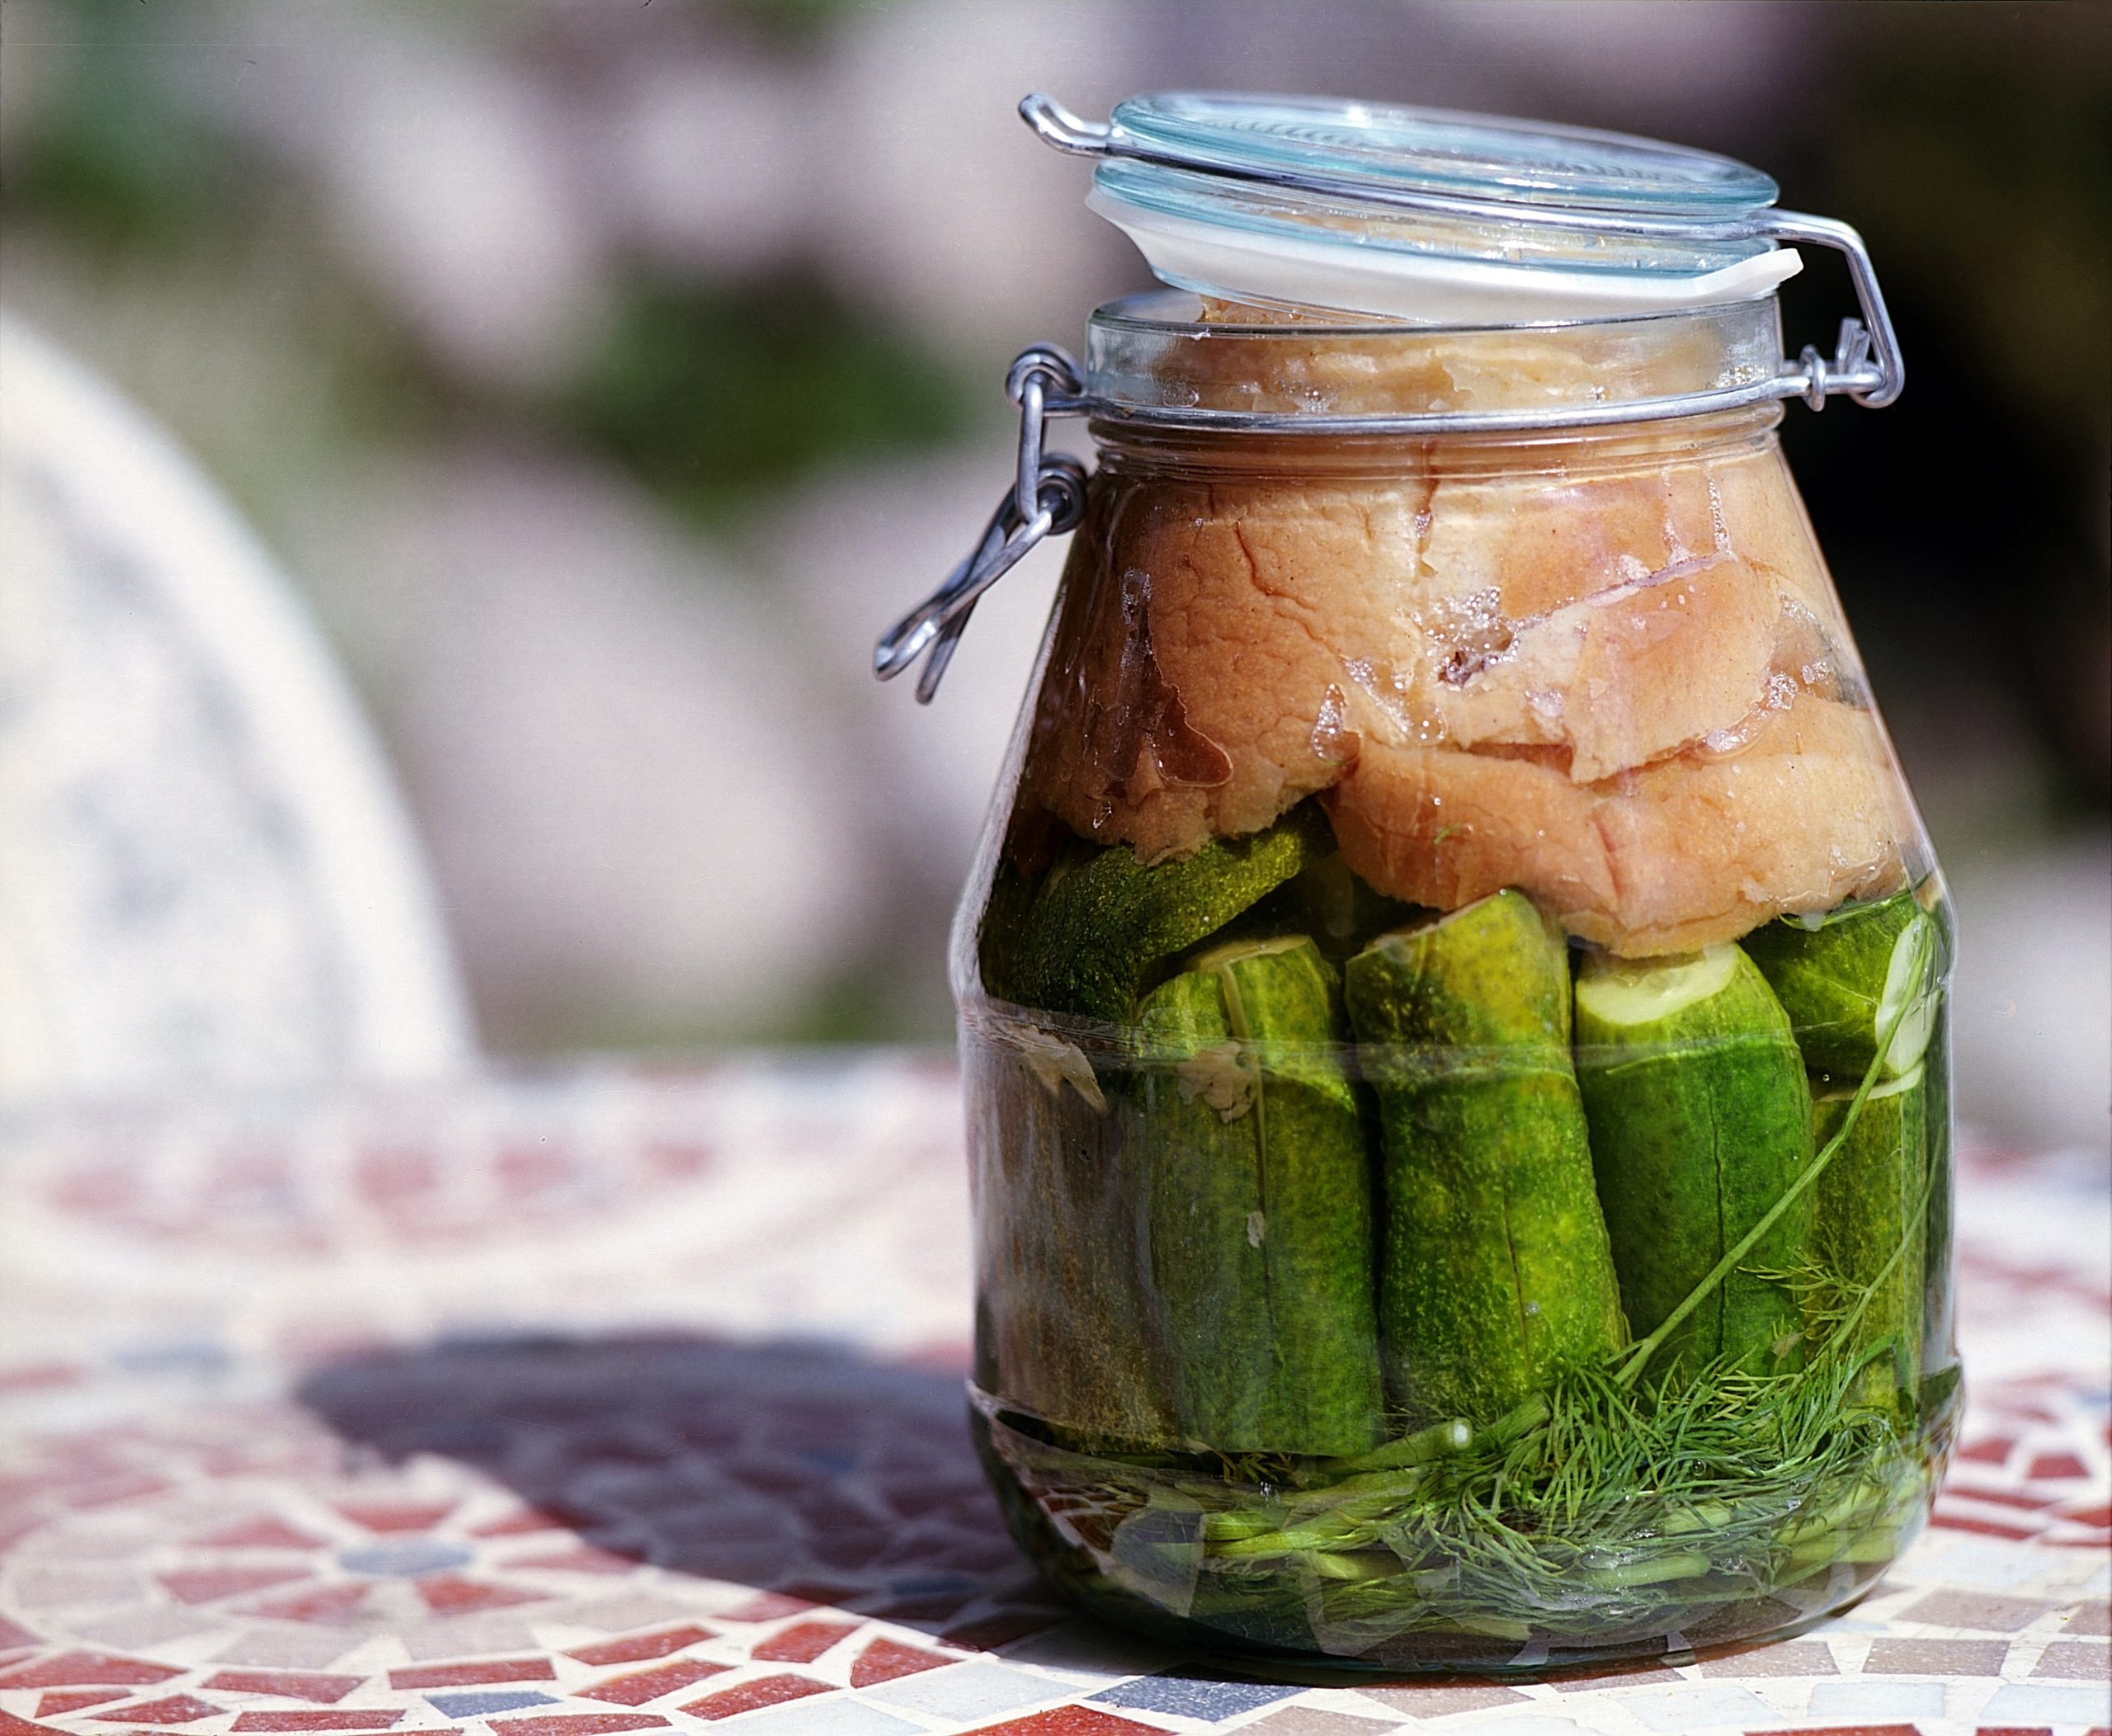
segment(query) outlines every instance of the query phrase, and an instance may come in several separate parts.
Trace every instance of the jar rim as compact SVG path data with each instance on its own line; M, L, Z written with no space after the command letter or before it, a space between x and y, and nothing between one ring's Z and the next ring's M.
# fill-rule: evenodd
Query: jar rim
M1191 333L1200 328L1214 334L1266 340L1312 338L1322 335L1346 338L1396 336L1439 339L1541 332L1638 330L1751 309L1757 304L1744 300L1698 309L1684 308L1523 321L1488 321L1433 323L1300 306L1291 318L1258 318L1248 322L1202 316L1205 297L1200 292L1174 287L1159 287L1115 298L1097 305L1090 317L1090 327ZM1266 304L1225 303L1223 306L1247 305L1258 314L1275 311Z
M1593 426L1710 413L1780 398L1780 313L1773 297L1703 309L1516 324L1437 326L1311 318L1224 319L1195 295L1163 290L1108 302L1091 315L1078 410L1103 421L1272 433L1439 433Z

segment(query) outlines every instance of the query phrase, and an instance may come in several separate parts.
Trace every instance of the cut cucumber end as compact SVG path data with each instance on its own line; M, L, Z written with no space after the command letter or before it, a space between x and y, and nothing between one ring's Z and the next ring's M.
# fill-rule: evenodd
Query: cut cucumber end
M1883 1067L1888 1075L1902 1075L1920 1064L1933 1033L1937 998L1929 980L1932 969L1935 936L1933 920L1921 914L1907 924L1895 939L1876 1016L1875 1030L1879 1038L1898 1021Z
M1920 1087L1924 1077L1924 1069L1917 1064L1907 1072L1883 1081L1873 1087L1866 1102L1874 1102L1906 1094ZM1822 1104L1846 1103L1857 1094L1855 1087L1826 1092L1816 1101Z
M1712 998L1728 986L1742 956L1736 944L1726 942L1690 954L1649 960L1626 960L1597 955L1587 960L1577 979L1576 998L1579 1009L1598 1024L1615 1029L1652 1025Z
M1187 968L1195 971L1218 971L1253 959L1269 957L1315 946L1305 934L1293 934L1268 938L1228 941L1197 955Z

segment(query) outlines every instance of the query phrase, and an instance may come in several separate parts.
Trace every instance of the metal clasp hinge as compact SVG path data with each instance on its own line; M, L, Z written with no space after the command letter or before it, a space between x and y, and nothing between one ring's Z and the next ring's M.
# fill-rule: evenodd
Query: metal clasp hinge
M1784 360L1763 395L1803 399L1816 410L1830 393L1845 393L1863 408L1880 408L1896 400L1904 386L1905 368L1893 326L1865 244L1854 228L1838 220L1804 213L1766 209L1728 220L1714 221L1518 204L1307 172L1275 164L1231 163L1154 144L1110 123L1090 123L1041 92L1023 97L1018 113L1042 140L1066 154L1120 158L1289 190L1431 214L1506 224L1540 224L1605 234L1727 240L1757 238L1827 247L1844 255L1858 302L1861 318L1844 322L1836 356L1829 361L1808 347L1796 362Z
M915 692L920 704L932 700L975 605L990 587L1047 536L1069 532L1082 518L1087 472L1077 459L1044 451L1044 433L1049 416L1082 413L1082 379L1072 358L1055 346L1036 346L1021 353L1007 372L1006 394L1021 409L1016 478L969 556L953 569L941 586L881 637L875 647L873 672L879 681L892 679L929 652Z

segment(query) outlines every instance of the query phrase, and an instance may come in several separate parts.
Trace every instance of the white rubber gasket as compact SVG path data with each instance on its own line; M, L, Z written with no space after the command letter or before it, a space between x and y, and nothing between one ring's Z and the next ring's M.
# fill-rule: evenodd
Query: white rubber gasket
M1691 309L1765 297L1803 268L1796 249L1779 247L1716 271L1689 275L1643 271L1576 271L1321 241L1233 229L1145 209L1096 188L1087 196L1087 207L1124 231L1139 248L1156 276L1176 288L1266 304L1312 307L1428 324L1518 324Z

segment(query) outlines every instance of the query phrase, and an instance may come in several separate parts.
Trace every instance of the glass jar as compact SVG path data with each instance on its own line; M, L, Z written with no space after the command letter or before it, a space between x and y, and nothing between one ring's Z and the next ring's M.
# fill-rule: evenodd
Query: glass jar
M1869 284L1879 362L1850 331L1834 362L1784 363L1773 295L1555 321L1438 325L1289 307L1215 283L1101 308L1081 375L1057 351L1029 351L1013 376L1025 411L1020 486L948 588L883 644L884 665L936 645L927 689L981 588L1038 535L1075 524L1069 565L953 943L978 1255L973 1427L1016 1536L1054 1583L1109 1620L1226 1653L1402 1669L1525 1670L1742 1640L1805 1625L1860 1597L1924 1521L1954 1432L1959 1374L1948 1326L1949 916L1938 874L1776 439L1782 396L1897 391L1896 361ZM1100 458L1091 479L1040 446L1051 407L1087 414Z

